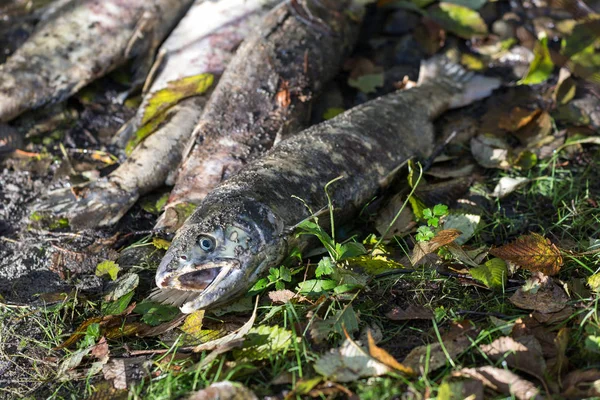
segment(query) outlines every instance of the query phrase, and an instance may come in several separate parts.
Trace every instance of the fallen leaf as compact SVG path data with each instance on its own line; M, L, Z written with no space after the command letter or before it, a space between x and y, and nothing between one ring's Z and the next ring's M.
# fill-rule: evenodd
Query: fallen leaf
M370 74L362 75L354 79L348 79L348 85L357 89L364 93L375 93L379 87L383 87L384 83L384 73L377 73L375 74Z
M510 153L510 147L505 140L490 134L482 134L472 138L470 144L472 154L478 164L486 168L497 168L506 169L510 167L510 165L508 161Z
M439 387L437 395L437 400L462 400L466 399L473 400L484 400L484 387L482 382L474 379L454 378L445 378Z
M486 24L477 11L464 6L447 2L441 2L438 6L428 9L429 13L429 17L442 26L445 30L465 39L471 39L474 37L486 35L488 31Z
M540 235L535 233L531 233L520 237L510 244L491 249L490 254L511 262L525 269L532 271L539 271L547 275L552 276L558 274L560 268L563 264L563 260L559 249L547 239Z
M454 331L451 331L447 334L442 336L442 344L438 342L426 345L416 347L405 357L401 364L414 370L421 374L430 373L444 366L449 362L448 357L452 360L464 351L471 346L471 338L466 334L473 329L466 324L458 324L453 327ZM428 371L424 371L423 367L427 364L429 368ZM429 361L424 360L429 355Z
M559 74L558 81L553 94L553 98L554 102L558 105L562 105L566 104L574 98L576 94L576 84L570 73L568 69L564 68L561 68Z
M94 346L75 351L65 358L63 360L60 364L57 371L56 376L58 380L62 382L67 381L71 379L76 376L71 372L76 368L82 363L83 359L86 355L90 353Z
M535 310L545 314L550 313L555 313L560 311L566 307L569 298L565 291L550 278L544 275L537 274L530 279L534 281L529 288L519 288L509 299L514 305L520 308L530 310Z
M203 325L204 314L204 310L198 310L186 316L183 324L180 329L187 334L196 337L201 332Z
M514 134L524 147L535 150L543 147L551 143L556 139L554 135L552 135L554 128L554 123L552 117L548 112L544 111L530 123L516 132ZM524 164L522 160L520 164Z
M109 356L109 347L105 337L101 337L96 345L94 345L91 351L91 355L95 357L100 361L104 363L108 362Z
M473 278L485 284L488 288L499 289L504 288L508 277L508 269L505 262L501 259L497 258L493 258L485 262L483 265L470 269L469 272Z
M445 229L456 229L462 233L453 242L457 244L461 245L466 243L474 234L481 220L481 216L476 214L471 214L451 213L444 218L444 223L443 225Z
M480 350L494 361L504 360L509 367L521 370L537 378L541 381L544 381L544 376L546 369L546 362L543 356L541 346L535 337L531 336L522 336L516 340L510 337L502 337L495 340L490 344L480 346Z
M469 377L481 381L485 386L505 395L511 395L520 400L542 400L543 398L540 394L540 390L531 382L522 378L510 371L503 369L490 366L475 368L464 368L458 371L453 372L453 376L458 376Z
M461 235L461 232L456 229L445 229L438 232L434 238L426 242L419 242L415 244L411 258L411 263L415 265L425 256L436 251L441 247L447 245L452 242Z
M256 319L257 313L258 301L258 297L257 297L254 310L251 317L245 324L235 331L217 339L201 344L197 346L192 350L195 352L199 352L208 350L212 350L224 345L229 342L236 341L245 337L252 327Z
M103 315L119 315L125 311L129 305L134 294L133 289L132 291L123 295L116 300L109 302L103 302L101 308Z
M262 360L274 356L279 353L283 353L290 349L292 342L292 332L282 327L276 326L260 325L249 330L245 337L244 343L242 348L233 351L234 358L239 361L253 361Z
M330 380L337 382L352 382L362 377L371 377L384 375L394 370L392 368L372 358L366 351L350 338L346 338L341 347L332 349L326 354L320 357L313 365L315 371Z
M421 319L428 320L432 320L434 316L433 312L429 309L423 306L414 305L410 305L405 309L398 307L393 307L391 311L387 312L385 315L388 319L393 320L399 321L406 320L417 320Z
M399 269L405 268L403 265L382 254L375 255L364 255L356 257L352 257L345 260L340 264L345 268L358 273L373 276L389 271Z
M414 371L412 369L405 366L399 363L393 356L383 349L377 346L369 329L368 334L368 343L369 353L373 358L382 363L398 371L408 375L414 375Z
M102 276L108 274L113 281L116 280L118 273L120 269L119 265L113 261L108 260L102 262L97 265L95 272L96 276Z
M214 383L199 391L192 393L184 399L189 400L211 400L215 399L226 400L258 400L258 397L249 389L240 383L236 382L225 381Z
M135 357L133 358L127 358L111 359L102 369L105 379L113 382L114 389L127 389L136 382L138 382L150 374L149 372L152 365L152 361L145 357Z
M466 250L462 247L455 243L451 243L446 247L449 252L460 262L466 265L473 267L478 267L488 254L488 248L485 246L476 249L470 250Z
M380 235L386 235L382 238L385 240L393 238L395 236L402 236L408 233L416 224L414 215L410 208L411 207L404 207L403 195L399 193L392 197L379 211L375 220L375 227ZM403 210L398 217L396 217L401 208Z
M594 398L600 395L600 370L594 368L592 369L571 371L563 380L563 388L562 397L569 399L573 399Z
M279 290L268 292L268 296L271 301L276 304L284 304L290 302L295 296L296 298L296 293L288 289L282 289L284 290ZM302 296L298 296L300 297L304 299L306 299Z
M593 291L596 293L600 293L600 273L595 273L587 278L587 284L591 289Z
M532 110L524 108L518 107L514 107L510 112L506 119L500 119L498 124L500 128L505 130L509 132L515 132L529 124L542 113L542 109L534 109Z
M353 59L347 61L344 68L350 70L348 81L348 85L357 89L364 93L374 93L378 87L382 87L384 83L384 77L383 68L374 64L371 60L362 57Z
M446 32L439 23L429 18L424 17L421 24L416 27L413 34L414 38L427 54L431 56L438 52L444 45L446 40ZM408 85L402 85L405 87Z
M162 304L157 302L145 300L137 304L134 310L134 312L142 315L141 320L145 323L152 326L156 326L164 322L170 321L174 318L180 315L179 309L171 305Z
M337 107L331 107L333 108L328 108L323 114L323 120L328 120L333 118L346 111L345 110L345 109Z
M543 83L549 78L554 68L554 64L550 55L548 48L548 38L544 36L536 42L534 49L534 58L525 77L518 82L519 84L532 85Z
M516 178L508 177L502 177L490 195L493 197L502 198L513 192L526 184L530 182L530 179L523 177L514 177Z

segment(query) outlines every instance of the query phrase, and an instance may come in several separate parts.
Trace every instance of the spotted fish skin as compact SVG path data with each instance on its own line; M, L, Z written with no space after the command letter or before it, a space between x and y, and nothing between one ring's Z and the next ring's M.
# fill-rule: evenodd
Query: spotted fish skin
M342 222L350 218L380 190L397 168L413 157L427 157L434 148L433 120L447 109L463 106L489 95L499 84L499 80L472 74L442 58L435 58L423 64L418 87L387 95L358 106L330 120L314 126L279 143L263 157L256 160L213 190L179 230L157 271L156 282L158 287L167 290L155 296L164 300L184 298L180 291L197 292L195 299L187 293L181 308L184 313L229 301L249 289L257 279L271 267L278 265L292 247L304 248L306 243L295 237L290 228L311 215L308 209L319 210L327 205L324 186L339 176L344 177L329 186L329 191L336 211L335 220ZM233 228L237 229L234 239L245 238L235 244L227 233ZM236 248L224 257L222 248Z
M193 0L72 0L63 5L48 18L40 22L29 39L0 66L0 121L8 121L29 109L64 100L98 77L123 64L129 59L136 57L149 59L159 44L190 5Z
M362 6L355 6L350 1L330 0L299 0L285 2L270 12L257 30L244 41L217 85L194 132L194 142L180 169L165 211L155 227L175 231L183 222L174 208L180 203L197 204L220 182L234 175L243 165L265 153L275 142L301 130L309 124L311 103L322 89L324 84L335 76L356 41L363 12Z
M59 189L45 194L41 201L33 205L34 210L48 212L67 217L71 226L77 229L113 225L133 206L140 196L165 184L180 164L185 147L202 113L203 108L212 90L207 93L184 99L167 111L164 120L156 130L133 150L128 159L109 175L77 188L77 197L71 188ZM124 147L141 125L151 98L158 92L168 87L170 82L205 73L213 74L217 78L222 74L240 43L262 19L267 12L282 0L221 0L217 2L197 0L159 49L157 62L152 69L157 71L147 82L148 89L136 116L129 121L117 136L116 142Z

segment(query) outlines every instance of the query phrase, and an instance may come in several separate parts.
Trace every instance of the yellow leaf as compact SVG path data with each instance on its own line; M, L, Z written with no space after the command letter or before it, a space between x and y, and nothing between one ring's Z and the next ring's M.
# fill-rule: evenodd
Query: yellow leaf
M200 336L203 324L204 310L197 310L186 317L184 322L181 328L182 331L190 335L195 337Z
M409 367L405 366L401 364L391 355L385 350L377 346L376 345L370 330L368 330L368 344L369 354L374 358L380 362L405 374L410 375L416 375L413 369Z

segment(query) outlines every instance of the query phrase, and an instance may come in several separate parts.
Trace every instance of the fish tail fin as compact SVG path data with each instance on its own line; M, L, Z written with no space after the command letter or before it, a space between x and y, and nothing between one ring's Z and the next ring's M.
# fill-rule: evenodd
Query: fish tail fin
M451 61L445 55L438 55L422 62L419 74L419 79L417 83L420 86L428 83L445 86L450 94L450 102L446 104L446 109L450 109L462 107L489 96L495 89L501 86L501 80L498 78L481 75L465 69L460 65Z

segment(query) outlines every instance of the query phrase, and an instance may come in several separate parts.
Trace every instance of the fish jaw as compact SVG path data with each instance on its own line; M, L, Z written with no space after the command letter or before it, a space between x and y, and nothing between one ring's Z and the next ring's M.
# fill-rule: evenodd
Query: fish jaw
M226 208L220 200L208 205L203 204L177 233L170 247L157 270L156 283L160 289L190 292L188 299L181 307L182 312L187 313L225 303L239 296L252 287L263 273L283 259L287 250L287 243L282 232L282 225L278 224L272 213L261 205L244 200L237 204L228 203Z

